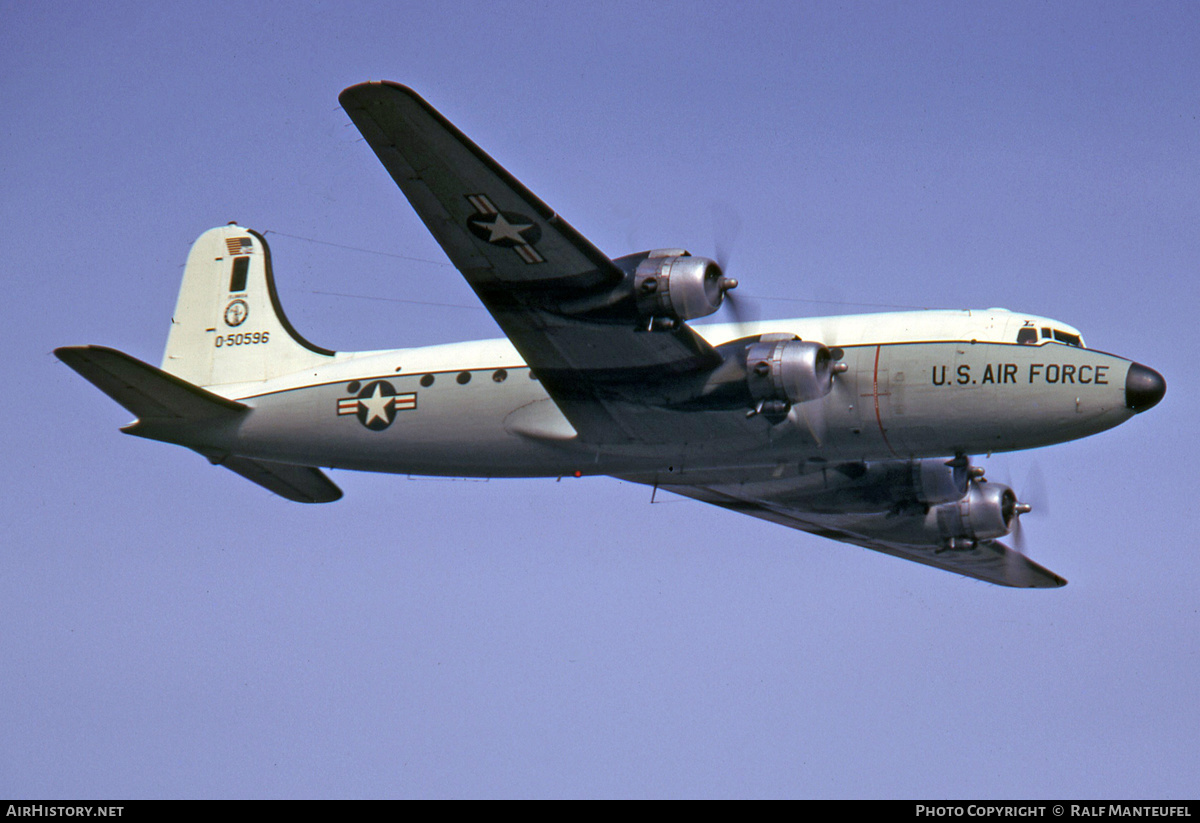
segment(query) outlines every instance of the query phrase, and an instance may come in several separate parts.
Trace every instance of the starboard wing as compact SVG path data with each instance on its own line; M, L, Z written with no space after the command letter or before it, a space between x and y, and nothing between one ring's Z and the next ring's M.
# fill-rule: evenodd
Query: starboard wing
M595 442L635 442L670 437L671 425L656 425L643 414L655 381L718 365L721 355L684 323L669 331L645 332L632 323L598 319L593 307L626 279L627 274L412 90L390 82L356 84L339 95L342 106L455 266L461 272L583 439Z

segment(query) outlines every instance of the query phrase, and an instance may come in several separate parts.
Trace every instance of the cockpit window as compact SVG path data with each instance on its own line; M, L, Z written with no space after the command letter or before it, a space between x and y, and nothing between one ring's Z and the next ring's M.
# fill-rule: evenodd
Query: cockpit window
M1017 343L1024 345L1035 345L1052 341L1081 348L1083 348L1081 335L1050 327L1042 327L1038 328L1030 325L1021 327L1017 333Z

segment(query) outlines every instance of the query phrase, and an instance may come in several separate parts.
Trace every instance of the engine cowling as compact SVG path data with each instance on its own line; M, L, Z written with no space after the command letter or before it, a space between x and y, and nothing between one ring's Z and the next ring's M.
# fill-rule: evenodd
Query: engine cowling
M667 328L678 322L709 315L717 311L722 304L725 292L737 285L737 281L725 277L720 267L715 261L701 257L694 257L680 250L672 250L680 253L657 254L653 252L637 266L634 276L634 291L639 313L647 322L666 321Z
M966 493L974 471L967 461L948 461L943 458L928 458L913 460L806 464L806 468L795 480L788 494L788 501L814 511L826 513L887 513L892 517L900 515L914 515L919 518L914 523L920 526L930 507L960 500Z
M982 470L972 468L967 460L947 460L943 458L925 458L905 461L883 461L865 465L862 476L857 483L865 499L894 505L921 504L928 507L957 502L964 498L971 484L971 478L982 474Z
M746 382L757 412L770 415L785 414L791 406L825 397L831 390L835 371L830 350L820 343L790 339L786 340L763 340L749 346L746 352Z
M935 528L945 543L952 548L962 548L972 546L977 541L1002 537L1011 531L1018 509L1017 497L1010 487L996 483L971 483L967 493L959 500L940 505L931 509L926 521L928 527Z
M934 506L961 500L966 495L973 472L969 462L952 460L948 461L938 457L909 461L910 482L914 498L922 503Z

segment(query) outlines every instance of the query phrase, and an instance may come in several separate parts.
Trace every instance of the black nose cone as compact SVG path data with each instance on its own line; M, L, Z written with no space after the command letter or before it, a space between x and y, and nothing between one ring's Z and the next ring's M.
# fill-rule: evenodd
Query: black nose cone
M1163 398L1166 388L1164 378L1157 372L1147 367L1137 363L1132 363L1127 373L1125 393L1127 407L1136 412L1142 412L1154 406Z

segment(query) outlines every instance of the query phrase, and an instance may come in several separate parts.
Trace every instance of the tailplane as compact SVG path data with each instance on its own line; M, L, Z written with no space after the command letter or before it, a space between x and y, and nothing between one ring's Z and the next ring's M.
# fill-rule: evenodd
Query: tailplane
M194 243L189 253L161 369L199 387L262 381L323 364L335 353L313 345L296 332L282 311L275 288L268 245L259 233L231 223L205 232Z
M127 433L189 447L208 458L211 463L221 465L289 500L306 503L333 502L342 496L342 491L317 468L286 464L236 455L218 444L231 440L231 432L250 409L245 405L215 394L113 349L96 346L56 348L58 358L95 385L139 418L121 430Z

